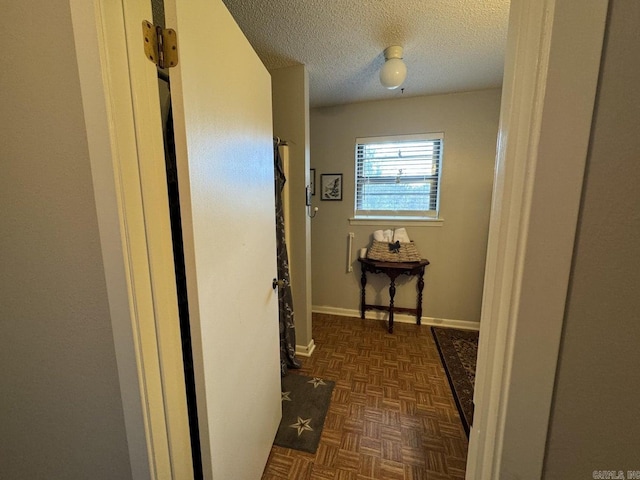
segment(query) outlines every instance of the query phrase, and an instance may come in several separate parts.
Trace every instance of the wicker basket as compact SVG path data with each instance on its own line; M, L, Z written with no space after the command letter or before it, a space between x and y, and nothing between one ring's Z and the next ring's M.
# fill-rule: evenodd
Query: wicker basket
M367 250L367 258L374 260L389 262L417 262L421 260L421 258L414 243L413 242L405 243L396 242L395 244L373 240L371 247Z

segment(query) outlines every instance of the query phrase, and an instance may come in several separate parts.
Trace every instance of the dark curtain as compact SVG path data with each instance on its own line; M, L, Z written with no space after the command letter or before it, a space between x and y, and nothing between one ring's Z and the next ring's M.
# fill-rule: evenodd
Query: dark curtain
M280 342L280 356L281 376L285 376L289 368L300 368L301 366L295 355L295 348L296 344L293 303L290 283L289 264L285 234L284 217L282 191L286 182L282 159L279 152L278 143L274 140L274 168L275 190L276 224L277 254L277 274L281 285L278 289L279 322Z

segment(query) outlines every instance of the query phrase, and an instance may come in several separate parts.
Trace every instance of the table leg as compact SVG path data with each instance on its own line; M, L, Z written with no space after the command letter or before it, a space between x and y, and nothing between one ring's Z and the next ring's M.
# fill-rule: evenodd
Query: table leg
M393 333L394 311L394 299L396 291L395 283L395 279L391 277L391 281L389 289L390 298L389 311L389 333Z
M422 308L422 304L424 284L424 268L422 268L419 273L418 282L417 281L418 294L416 312L417 321L417 325L421 325Z
M365 319L365 307L366 303L365 296L365 289L367 282L366 275L366 271L364 265L362 266L361 287L361 303L360 308L361 312L361 319Z

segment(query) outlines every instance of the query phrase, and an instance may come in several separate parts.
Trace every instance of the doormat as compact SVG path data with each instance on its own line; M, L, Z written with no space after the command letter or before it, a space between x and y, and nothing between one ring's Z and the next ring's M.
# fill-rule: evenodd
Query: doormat
M312 453L316 452L324 424L335 382L291 373L281 379L282 387L282 418L273 444L283 447Z
M478 342L479 333L476 331L462 330L450 328L430 327L441 357L464 428L468 437L473 419L473 400Z

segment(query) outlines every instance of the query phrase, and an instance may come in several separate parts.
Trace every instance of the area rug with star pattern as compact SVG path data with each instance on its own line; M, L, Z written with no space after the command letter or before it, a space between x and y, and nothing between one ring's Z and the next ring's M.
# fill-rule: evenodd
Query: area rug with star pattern
M335 382L292 373L290 373L281 379L282 387L282 418L273 444L283 447L312 453L316 452L324 424L326 414L328 410Z

